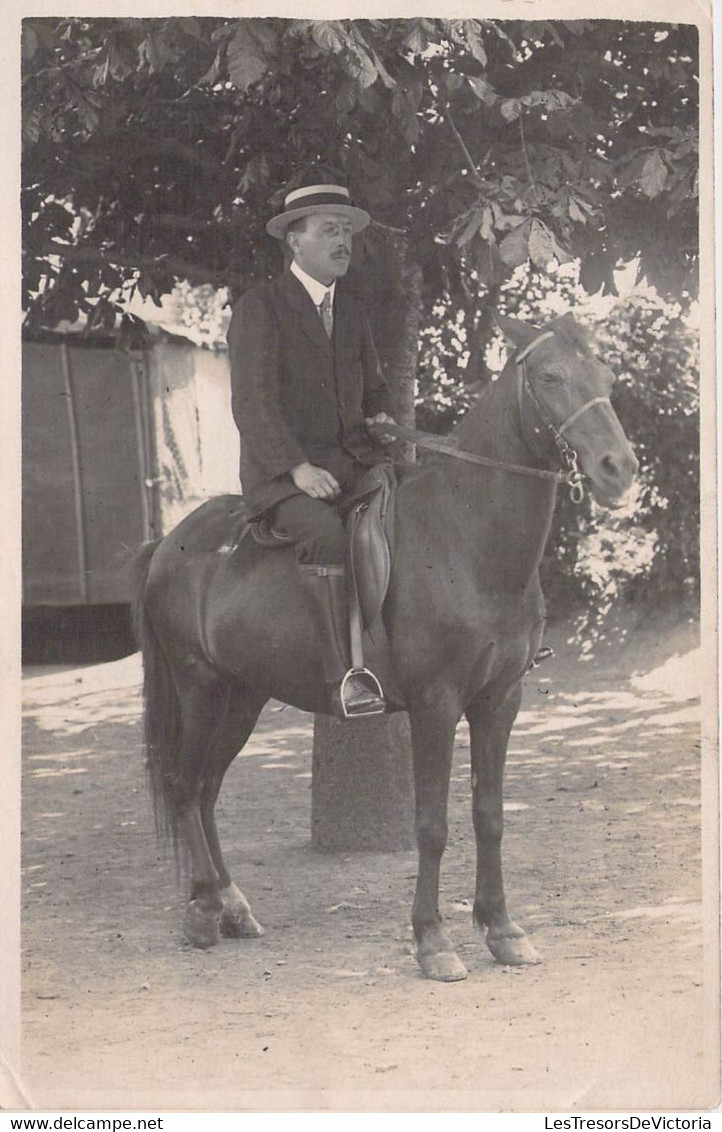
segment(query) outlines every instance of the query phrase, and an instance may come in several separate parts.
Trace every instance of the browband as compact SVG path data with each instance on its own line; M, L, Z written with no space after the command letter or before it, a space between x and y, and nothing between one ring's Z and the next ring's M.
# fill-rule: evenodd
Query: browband
M544 342L554 337L554 331L549 330L541 333L518 354L515 359L516 364L519 364L538 346Z

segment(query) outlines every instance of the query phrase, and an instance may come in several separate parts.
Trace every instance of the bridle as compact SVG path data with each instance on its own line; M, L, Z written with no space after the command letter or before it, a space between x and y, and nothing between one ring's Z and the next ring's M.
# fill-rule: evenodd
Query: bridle
M410 441L423 448L460 460L504 471L567 484L570 489L570 497L573 503L580 504L584 498L583 473L579 470L577 454L563 435L577 420L594 406L603 404L612 407L609 398L601 396L593 398L570 414L559 426L550 420L534 392L529 381L526 368L526 358L542 343L554 337L554 330L541 333L517 354L514 360L517 376L517 395L522 425L524 420L522 399L524 395L529 399L543 425L551 432L562 464L562 471L546 470L500 461L459 448L454 438L444 438L419 430L395 424L381 424L379 429L397 439Z
M518 379L518 399L521 425L523 429L523 414L522 395L525 393L543 424L551 433L564 470L562 478L569 486L571 500L576 504L581 503L584 497L583 481L585 477L578 467L578 454L569 444L564 434L575 422L596 405L605 405L612 409L610 398L603 396L596 396L575 410L559 425L550 420L530 384L526 369L526 360L530 353L545 341L555 338L554 331L549 330L541 333L515 357Z

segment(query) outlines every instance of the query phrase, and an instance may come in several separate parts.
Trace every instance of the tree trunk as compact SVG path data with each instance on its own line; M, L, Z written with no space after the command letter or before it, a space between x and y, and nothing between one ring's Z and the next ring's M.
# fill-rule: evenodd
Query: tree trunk
M312 787L312 842L317 849L340 852L361 851L389 851L412 848L414 843L414 806L410 740L408 716L403 712L392 715L345 721L319 715L315 716Z
M312 789L312 842L317 849L336 851L402 850L414 844L413 826L414 812L411 749L408 719L404 712L344 722L320 715L315 717ZM394 397L398 422L414 425L414 398L421 303L421 270L414 261L406 238L384 231L376 255L365 264L361 289L384 370ZM407 458L413 458L413 452L405 452Z

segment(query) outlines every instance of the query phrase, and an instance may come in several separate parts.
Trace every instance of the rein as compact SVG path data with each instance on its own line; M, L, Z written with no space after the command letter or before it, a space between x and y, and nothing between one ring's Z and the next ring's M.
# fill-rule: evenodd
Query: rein
M578 456L565 439L564 434L582 415L596 405L601 404L612 405L607 397L595 397L576 410L559 426L548 419L529 383L526 372L526 359L537 346L554 337L554 331L546 331L539 335L517 355L515 360L519 377L519 390L520 410L522 389L526 392L544 425L552 432L564 470L552 471L499 461L458 447L453 438L445 438L417 429L395 424L383 424L383 430L397 439L413 442L420 447L463 461L504 471L567 484L570 488L570 498L577 505L584 499L583 474L578 467Z
M471 463L519 474L561 482L567 481L567 472L551 471L499 461L459 448L454 440L445 438L413 428L384 422L381 426L384 432L398 439L413 442L419 447Z

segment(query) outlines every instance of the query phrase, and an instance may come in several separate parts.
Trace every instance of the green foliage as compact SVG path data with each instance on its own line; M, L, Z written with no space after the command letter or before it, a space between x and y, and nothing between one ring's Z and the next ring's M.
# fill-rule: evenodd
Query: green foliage
M638 298L612 311L609 320L597 331L601 354L619 376L614 398L615 406L638 456L641 465L640 492L635 520L654 540L654 554L648 569L631 578L627 593L641 604L665 596L696 601L699 595L700 547L699 369L698 338L676 312L651 299Z
M173 322L180 327L184 327L189 336L198 342L204 342L213 347L217 347L220 343L224 344L230 318L226 291L220 291L208 284L192 287L186 283L180 283L174 293L174 301Z
M602 512L587 499L580 507L571 503L567 489L560 488L556 517L542 568L544 587L552 614L559 617L584 608L598 619L620 598L643 608L669 601L696 609L699 596L699 529L700 523L699 470L699 364L697 335L682 315L679 305L667 303L652 292L617 301L602 318L577 285L577 271L571 268L559 273L554 283L537 274L522 270L501 291L497 306L541 326L566 306L592 331L598 353L618 377L612 400L640 463L637 491L627 507L619 513ZM478 371L468 373L474 338L474 312L459 310L450 298L427 311L420 358L417 417L424 428L445 432L462 416L479 388ZM493 331L484 342L486 361L482 382L500 371L507 351L498 332Z
M614 306L604 321L591 323L600 355L618 377L612 400L640 463L636 493L621 512L603 512L587 502L584 508L574 509L563 490L556 527L544 561L544 582L553 607L560 615L583 605L585 625L593 628L619 600L645 610L672 604L696 613L699 603L700 565L699 364L697 335L680 317L679 309L650 295L631 298Z
M279 249L263 228L284 186L302 167L319 162L345 176L354 195L375 217L357 248L365 276L383 280L384 256L422 271L425 297L418 402L419 424L445 431L494 369L491 316L496 306L529 318L540 312L547 279L562 294L558 264L579 261L579 293L615 295L615 267L632 261L660 294L688 305L697 283L698 177L697 33L694 26L616 21L430 19L332 20L169 17L147 19L29 18L23 22L23 144L24 302L28 324L46 326L84 314L91 326L109 327L125 315L124 300L133 288L159 304L179 281L237 292L279 267ZM653 598L695 588L697 565L696 358L689 334L664 308L619 306L599 341L619 375L619 412L640 453L642 492L634 518L622 518L607 539L591 513L574 510L561 493L559 534L544 567L552 599L570 601L577 591L604 600L632 576L638 595ZM415 324L399 310L397 337ZM416 338L397 352L413 361Z
M460 19L311 20L174 17L145 19L30 18L23 21L23 198L26 308L29 321L47 325L103 305L103 320L122 311L123 288L132 282L158 303L178 279L241 289L276 266L277 250L263 232L274 195L303 165L319 161L345 174L354 193L375 215L368 252L389 226L404 233L430 281L445 273L476 273L487 288L502 284L517 265L530 263L543 270L572 256L581 260L583 287L614 293L614 265L634 259L660 292L680 296L693 289L696 268L697 182L696 28L683 25L607 21L507 21Z

